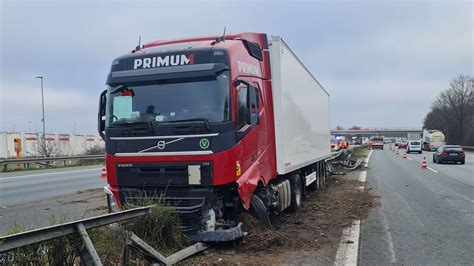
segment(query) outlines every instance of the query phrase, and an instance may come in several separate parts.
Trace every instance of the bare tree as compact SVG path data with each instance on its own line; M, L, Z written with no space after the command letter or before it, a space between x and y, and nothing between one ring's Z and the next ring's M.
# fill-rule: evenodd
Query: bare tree
M474 145L474 77L467 75L459 75L450 82L449 88L442 92L439 95L433 104L431 110L424 119L424 128L431 129L438 129L442 131L446 134L447 143L452 144Z
M348 130L361 130L361 127L359 126L354 125Z
M105 154L105 148L98 145L95 145L95 146L88 149L85 154L88 155L100 155Z
M42 136L38 136L38 140L37 145L38 154L42 157L51 157L53 154L55 150L55 145L54 141L51 141L47 139L43 134Z

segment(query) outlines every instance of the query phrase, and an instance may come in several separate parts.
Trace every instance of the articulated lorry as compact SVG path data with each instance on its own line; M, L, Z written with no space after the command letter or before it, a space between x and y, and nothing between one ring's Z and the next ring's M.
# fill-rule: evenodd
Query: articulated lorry
M422 143L422 147L424 150L433 151L446 144L445 140L445 136L441 131L437 130L429 130L425 129L423 132Z
M263 222L271 228L270 216L286 210L297 211L306 192L316 189L326 181L326 160L330 155L329 94L295 55L280 37L257 33L241 33L227 35L154 42L138 47L130 53L114 59L106 82L107 88L100 96L98 120L99 131L106 144L106 162L108 185L104 188L108 195L109 208L112 212L129 205L139 204L143 197L158 198L173 206L180 215L184 232L201 241L228 241L242 236L242 231L234 220L236 214L243 210L250 210Z

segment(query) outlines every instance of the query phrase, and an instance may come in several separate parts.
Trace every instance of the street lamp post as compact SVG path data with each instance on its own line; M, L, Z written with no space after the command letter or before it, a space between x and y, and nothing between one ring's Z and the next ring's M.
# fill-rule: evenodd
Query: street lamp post
M45 132L46 132L45 128L45 124L44 107L44 101L43 84L43 76L37 76L39 77L35 77L41 79L41 87L42 103L42 116L43 132L43 137L45 137Z

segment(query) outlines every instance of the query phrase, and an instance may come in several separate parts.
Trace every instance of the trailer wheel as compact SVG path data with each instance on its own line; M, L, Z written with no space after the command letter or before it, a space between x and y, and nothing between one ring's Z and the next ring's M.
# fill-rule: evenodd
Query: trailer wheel
M289 178L290 182L291 190L291 203L289 207L289 210L293 212L297 210L301 207L302 197L303 192L302 191L302 184L300 176L296 174L294 174Z
M251 211L256 218L263 222L266 227L266 228L273 229L268 212L268 211L262 200L258 196L254 194L251 198L250 207Z

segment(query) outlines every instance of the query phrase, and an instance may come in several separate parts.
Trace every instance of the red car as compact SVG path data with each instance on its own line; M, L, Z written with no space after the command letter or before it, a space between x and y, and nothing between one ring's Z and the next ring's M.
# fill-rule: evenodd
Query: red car
M398 148L402 149L406 149L408 144L405 142L400 142L398 146Z

